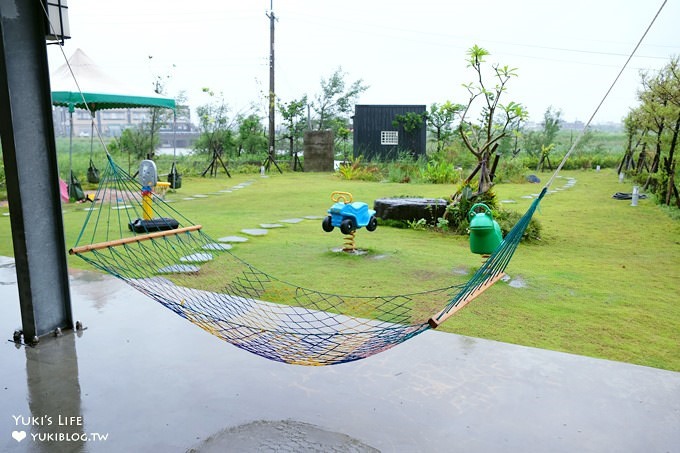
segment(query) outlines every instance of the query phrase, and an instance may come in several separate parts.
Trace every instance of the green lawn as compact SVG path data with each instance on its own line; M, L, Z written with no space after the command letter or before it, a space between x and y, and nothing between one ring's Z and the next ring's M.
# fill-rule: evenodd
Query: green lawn
M641 200L638 207L610 198L615 191L631 191L631 183L620 184L612 171L565 172L553 184L552 189L562 188L570 176L578 180L573 187L546 195L536 216L543 225L543 241L520 246L506 271L515 282L524 282L523 288L500 282L439 328L443 331L680 371L680 223L664 214L651 200ZM356 237L358 247L369 249L368 255L348 257L330 251L343 243L340 232L323 233L319 220L308 220L269 231L269 235L235 246L234 254L277 277L308 287L342 293L348 288L360 294L396 294L428 289L466 280L482 262L480 257L469 253L467 239L433 231L404 230L380 226L373 234L360 229ZM324 214L331 204L330 193L336 190L352 192L354 199L370 203L378 197L407 195L437 197L450 195L457 188L450 186L343 181L332 174L270 173L266 179L256 175L236 175L230 179L221 174L218 178L185 178L181 189L168 195L173 207L195 222L204 225L204 231L214 237L239 234L240 230L290 218ZM540 185L504 184L497 187L498 200L515 200L503 206L523 213L532 200L520 197L540 191ZM67 247L73 246L85 215L84 205L74 204L63 207ZM0 216L0 255L12 255L8 216ZM229 193L213 194L247 180L254 181L249 187ZM83 268L87 265L76 257L69 257L69 265ZM210 194L207 198L184 201L191 194Z

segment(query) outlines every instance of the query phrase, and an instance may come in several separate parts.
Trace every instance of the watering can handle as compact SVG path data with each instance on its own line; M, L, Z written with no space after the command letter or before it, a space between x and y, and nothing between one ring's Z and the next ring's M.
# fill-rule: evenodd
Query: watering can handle
M483 207L486 214L487 214L491 215L491 211L489 207L486 204L482 203L475 203L470 209L468 216L470 219L476 214L475 209L479 207Z

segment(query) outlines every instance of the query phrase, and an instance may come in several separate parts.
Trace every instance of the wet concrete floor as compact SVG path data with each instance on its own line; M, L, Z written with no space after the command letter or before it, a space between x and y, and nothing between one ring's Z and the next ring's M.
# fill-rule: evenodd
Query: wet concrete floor
M212 336L111 277L83 271L72 272L71 283L74 313L88 330L42 341L36 349L16 345L9 340L21 321L13 262L0 256L0 414L0 452L274 452L680 452L680 373L430 331L382 354L355 363L315 368L279 364L248 354Z

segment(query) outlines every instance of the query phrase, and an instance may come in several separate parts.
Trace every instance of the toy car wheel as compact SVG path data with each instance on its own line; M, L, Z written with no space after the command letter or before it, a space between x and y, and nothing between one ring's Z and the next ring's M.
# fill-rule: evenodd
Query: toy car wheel
M332 224L332 220L331 216L328 216L323 219L322 224L322 229L326 232L330 232L335 228Z
M340 228L342 233L345 234L349 234L356 229L356 226L354 220L350 218L347 218L341 222Z
M371 232L376 230L378 224L375 216L371 216L371 217L367 225L366 226L367 231Z

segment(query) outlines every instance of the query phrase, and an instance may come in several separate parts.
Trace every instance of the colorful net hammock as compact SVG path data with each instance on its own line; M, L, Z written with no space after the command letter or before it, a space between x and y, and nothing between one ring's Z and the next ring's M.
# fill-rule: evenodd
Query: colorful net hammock
M332 294L296 285L274 277L241 260L202 231L201 226L191 222L153 193L142 195L139 183L109 157L95 199L74 247L70 251L95 267L120 279L206 331L240 348L272 360L293 364L312 365L330 365L358 360L388 349L431 328L435 328L503 276L509 262L546 190L542 192L496 250L466 283L410 294L375 296L359 296ZM153 203L154 218L147 229L139 220L148 208L149 200Z

